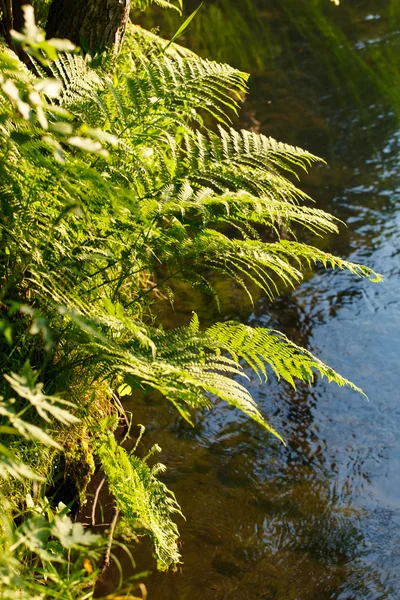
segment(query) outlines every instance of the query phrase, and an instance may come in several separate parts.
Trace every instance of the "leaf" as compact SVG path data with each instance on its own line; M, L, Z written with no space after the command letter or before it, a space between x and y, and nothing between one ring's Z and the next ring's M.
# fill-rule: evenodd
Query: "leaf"
M28 440L32 440L37 441L47 446L51 446L61 451L63 447L50 436L41 428L20 419L14 417L11 421L17 432Z
M169 42L165 46L163 51L166 52L171 45L173 43L183 34L191 22L195 17L202 6L203 2L201 2L199 6L195 9L178 29Z
M102 537L89 531L85 531L83 525L79 522L73 523L67 515L62 516L54 515L54 521L51 526L51 534L55 537L57 537L64 548L69 549L81 547L86 547L95 545L99 543Z
M43 393L43 383L36 383L35 379L35 375L31 370L28 364L24 366L24 375L19 375L14 373L3 375L8 382L12 389L22 398L26 399L37 411L40 416L46 421L50 422L50 415L66 425L77 423L79 419L60 406L65 406L74 407L74 404L56 397L47 395Z
M104 156L108 156L108 152L103 148L101 142L97 141L91 139L78 136L73 136L66 139L69 144L87 152L98 153Z
M159 568L164 570L180 561L180 556L177 543L178 537L178 528L171 518L174 513L182 515L181 510L172 492L160 481L156 478L155 473L142 459L126 452L124 448L118 446L112 433L101 434L96 444L95 451L100 460L103 470L106 475L109 488L115 499L116 505L121 511L130 528L138 534L145 534L149 535L153 545Z
M52 78L54 79L40 79L35 83L34 88L39 92L41 92L51 98L58 98L60 94L62 88L62 84L59 80Z

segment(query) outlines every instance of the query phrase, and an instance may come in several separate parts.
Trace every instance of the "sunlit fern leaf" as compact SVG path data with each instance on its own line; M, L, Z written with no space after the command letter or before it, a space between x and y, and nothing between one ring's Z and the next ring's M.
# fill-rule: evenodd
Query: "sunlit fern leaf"
M224 123L229 121L228 111L237 111L242 95L246 90L247 75L224 64L220 64L204 59L188 57L150 54L149 58L144 55L136 57L136 68L135 77L127 77L127 88L130 94L131 101L142 116L156 110L158 106L167 111L184 110L188 116L195 117L195 110L200 108L205 110Z
M205 335L219 344L237 360L243 359L259 376L267 377L266 364L270 366L278 379L282 378L296 388L295 379L309 383L314 381L314 371L327 378L329 382L334 382L341 386L349 386L354 390L362 393L361 389L329 367L307 350L291 342L285 335L278 331L264 328L254 328L232 321L217 323L206 330Z
M218 397L245 413L274 434L280 437L274 429L263 419L247 389L232 377L244 375L239 363L218 353L210 353L210 340L197 331L194 321L190 327L169 331L155 330L151 332L156 353L151 354L136 344L124 349L98 333L89 322L82 318L70 314L76 324L84 329L86 340L81 338L81 351L92 357L92 366L98 377L110 378L120 374L127 378L128 382L135 378L141 385L160 392L174 404L184 418L191 422L193 411L211 407L210 395Z
M306 170L307 166L311 166L315 162L321 161L320 158L301 148L285 143L280 142L270 137L245 130L237 131L231 128L228 131L219 126L220 142L218 143L214 138L214 146L219 145L221 153L222 149L224 159L230 161L241 160L245 164L247 159L249 162L249 166L265 166L266 161L281 167L291 170L290 165L291 163Z
M233 134L221 129L219 135L212 133L204 134L192 131L188 125L182 125L182 142L178 143L174 137L168 133L168 128L176 125L176 120L160 106L160 115L168 116L163 122L166 131L156 145L151 140L147 141L147 151L160 156L163 152L168 168L163 170L162 175L163 188L160 181L159 191L162 196L166 193L177 198L184 197L189 200L187 190L194 189L193 199L204 190L216 196L241 192L245 206L246 198L262 198L267 202L278 201L297 205L312 199L283 176L282 171L287 170L294 171L294 167L306 168L316 157L297 148L279 144L265 138L266 151L254 149L248 153L235 149ZM127 85L130 90L136 89L134 105L145 106L138 94L146 95L136 81L132 84L128 81ZM154 161L150 160L142 166L153 172L155 176L161 177L161 172ZM226 137L221 137L224 132L232 144L228 144ZM155 109L154 103L150 110ZM152 188L153 196L156 191ZM311 214L310 209L305 209Z
M113 435L109 433L101 433L95 444L95 450L107 479L108 486L123 517L137 535L148 535L151 540L159 569L166 570L171 566L175 566L181 561L177 543L179 534L177 526L171 516L178 514L182 516L181 510L172 492L156 476L160 468L152 468L143 460L127 451L117 444Z
M305 244L283 240L272 243L249 239L234 239L216 230L204 227L193 236L187 235L187 228L176 222L151 241L164 261L170 264L171 268L178 269L190 280L195 279L197 274L209 267L232 278L251 295L249 290L251 282L262 289L271 299L280 293L281 285L292 287L303 279L303 267L320 262L326 267L330 266L349 270L351 273L366 277L373 281L379 281L381 277L370 268L344 260Z
M204 393L220 398L232 406L240 410L282 440L280 436L262 416L248 390L233 377L244 375L239 363L220 354L216 347L215 340L210 344L211 339L200 332L197 316L194 316L189 326L163 332L159 330L154 332L157 351L156 358L153 362L153 368L157 368L157 362L162 360L169 365L176 365L176 374L171 375L167 373L162 385L157 388L172 401L177 393L187 403L184 387L187 393L194 393L195 405L209 407L209 403Z
M239 133L232 129L228 131L220 127L218 135L214 133L203 134L198 131L195 136L189 132L185 136L182 150L187 162L182 164L182 169L179 174L181 178L185 176L192 179L196 186L205 185L208 181L210 187L222 192L226 190L244 190L259 196L266 194L276 198L282 198L287 201L296 202L300 200L311 200L308 196L280 174L281 169L295 173L294 167L299 167L305 169L319 158L299 148L277 142L260 134L256 134L244 131Z
M316 263L321 262L325 268L338 268L342 270L347 270L351 273L360 277L365 277L375 283L383 281L383 276L372 269L363 265L342 259L336 256L309 245L287 240L282 240L279 244L278 251L282 256L286 255L287 257L295 260L300 264L304 260L309 266Z
M166 0L132 0L132 9L136 8L142 11L146 10L153 2L157 5L164 9L172 9L177 10L181 15L182 9L182 1L178 0L178 5L175 4Z
M257 197L245 192L232 192L219 195L210 188L195 189L186 181L177 194L173 188L165 189L161 198L159 207L160 213L174 215L183 219L200 218L203 225L226 223L241 225L244 233L250 224L260 224L272 228L274 233L280 238L282 226L284 226L287 234L291 229L293 224L298 224L318 235L329 232L337 233L339 221L329 214L318 208L294 204L290 202L265 196Z
M55 80L61 83L61 92L57 99L58 104L72 106L76 106L92 97L95 93L104 88L107 77L105 69L101 68L95 69L92 67L90 57L85 58L78 54L66 53L59 53L57 59L49 63L48 70ZM31 58L33 69L39 77L44 78L48 77L48 73L43 68L35 59Z

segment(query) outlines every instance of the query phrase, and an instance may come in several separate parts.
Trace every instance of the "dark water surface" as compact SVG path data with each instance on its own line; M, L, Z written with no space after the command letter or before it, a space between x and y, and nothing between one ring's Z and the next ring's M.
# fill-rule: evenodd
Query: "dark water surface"
M400 600L400 131L395 112L396 78L387 66L387 81L375 83L356 62L368 46L400 62L399 35L388 20L389 1L341 2L354 8L350 14L327 3L327 21L341 27L353 56L347 66L352 79L344 82L343 40L333 41L329 57L320 54L328 48L314 22L309 32L294 23L289 8L297 3L285 1L281 12L274 16L274 35L280 49L270 67L252 78L250 99L246 103L243 122L249 128L304 147L326 158L328 166L315 167L303 184L319 205L348 223L339 234L319 243L326 249L374 268L385 275L385 283L376 286L345 273L318 270L293 292L272 303L260 297L253 310L238 297L222 316L280 329L295 341L306 346L344 375L363 387L370 401L353 392L319 380L311 390L301 386L296 392L272 378L261 387L252 375L251 390L262 411L287 441L287 449L260 428L221 403L210 413L199 416L194 430L186 425L164 404L153 402L145 408L132 406L135 422L152 423L147 444L154 438L163 449L161 460L169 467L165 480L174 491L188 520L180 524L183 564L180 574L153 574L146 583L151 600ZM138 556L138 567L154 569L153 563ZM177 314L177 321L187 321L190 305ZM276 2L265 2L266 20ZM227 289L225 306L232 300Z

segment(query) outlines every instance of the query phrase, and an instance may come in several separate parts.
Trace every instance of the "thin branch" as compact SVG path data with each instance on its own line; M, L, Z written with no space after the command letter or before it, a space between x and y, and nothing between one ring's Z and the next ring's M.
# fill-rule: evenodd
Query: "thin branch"
M95 526L95 514L99 496L100 491L105 483L106 477L104 476L96 490L96 491L93 502L91 519L92 517L92 526Z
M106 570L110 565L110 559L114 533L120 511L117 507L115 510L115 512L111 523L109 536L105 558L103 566L101 573L102 576Z

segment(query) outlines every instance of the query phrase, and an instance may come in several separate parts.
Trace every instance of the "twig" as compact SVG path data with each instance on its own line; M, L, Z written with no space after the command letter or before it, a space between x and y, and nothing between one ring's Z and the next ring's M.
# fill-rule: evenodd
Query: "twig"
M96 491L93 502L92 511L92 526L95 526L95 513L97 505L99 494L101 489L105 482L106 478L105 476L104 476L96 490Z
M120 511L117 507L115 511L111 524L108 542L103 567L101 573L102 576L106 570L110 565L110 558L113 539L115 529L117 521Z

